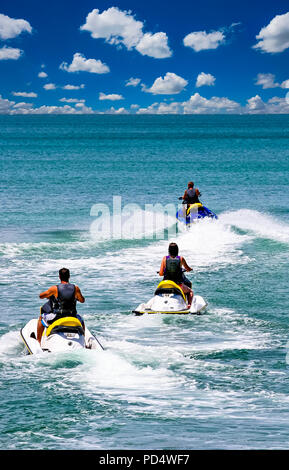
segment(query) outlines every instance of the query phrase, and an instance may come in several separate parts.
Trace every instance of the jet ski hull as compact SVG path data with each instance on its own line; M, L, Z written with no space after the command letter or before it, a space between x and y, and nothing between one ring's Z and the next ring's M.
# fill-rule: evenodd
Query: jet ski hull
M176 212L176 217L178 220L186 225L190 225L200 219L208 218L212 219L216 219L218 218L216 214L202 204L201 203L198 203L190 205L188 210L186 210L186 205L185 205L180 209Z
M207 306L206 301L199 295L194 295L192 303L188 310L186 299L180 287L172 281L162 281L158 286L154 296L146 303L141 304L133 311L136 315L151 314L172 314L177 315L198 314L205 310Z
M38 319L32 319L20 330L20 335L26 347L26 352L29 354L40 354L44 352L62 352L83 349L88 349L103 350L103 348L97 339L91 333L87 327L85 327L85 332L79 328L74 328L71 326L63 324L54 329L50 327L44 329L41 341L41 345L37 340L37 327Z
M205 310L207 306L207 304L203 298L199 295L195 295L190 309L186 308L174 309L174 306L170 303L166 304L166 309L159 308L155 309L150 307L150 306L155 298L151 299L147 304L141 304L133 311L136 315L151 314L163 314L178 315L199 314Z

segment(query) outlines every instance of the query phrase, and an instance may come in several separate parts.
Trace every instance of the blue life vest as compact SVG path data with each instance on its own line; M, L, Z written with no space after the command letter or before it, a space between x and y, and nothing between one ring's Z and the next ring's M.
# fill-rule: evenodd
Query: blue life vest
M57 286L58 296L56 300L58 304L57 313L58 314L62 316L68 316L72 315L73 316L77 314L76 307L75 289L75 285L68 283L62 283L58 285Z
M176 256L175 258L169 257L171 256L166 256L166 266L164 274L164 280L170 280L176 283L177 284L182 284L183 280L183 275L181 265L181 260L180 256Z
M193 189L189 189L187 190L187 194L186 198L184 202L187 204L190 204L199 203L199 201L198 197L196 193L196 191L193 187Z

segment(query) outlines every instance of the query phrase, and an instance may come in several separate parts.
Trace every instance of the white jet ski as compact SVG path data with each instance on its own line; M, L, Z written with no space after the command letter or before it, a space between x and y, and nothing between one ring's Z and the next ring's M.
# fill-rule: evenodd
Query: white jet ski
M45 327L40 344L37 340L37 327L38 319L32 319L21 329L20 334L29 354L36 354L44 352L60 352L71 351L79 349L85 349L102 350L104 349L93 333L92 335L86 326L84 331L82 324L78 318L70 316L58 319L51 324Z
M154 297L150 299L147 303L142 303L133 311L136 315L151 314L198 314L205 310L207 305L206 301L200 295L194 295L191 306L188 310L187 300L181 288L175 283L169 280L165 280L160 282L155 292Z

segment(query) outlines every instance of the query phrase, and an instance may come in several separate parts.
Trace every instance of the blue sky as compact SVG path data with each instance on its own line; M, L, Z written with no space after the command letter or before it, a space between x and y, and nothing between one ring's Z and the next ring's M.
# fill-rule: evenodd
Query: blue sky
M124 113L285 113L289 113L289 104L284 100L289 87L288 59L289 55L289 5L284 0L239 2L204 0L200 2L177 1L147 1L143 3L128 1L52 1L42 4L37 1L3 0L0 9L0 113L82 113L101 112Z

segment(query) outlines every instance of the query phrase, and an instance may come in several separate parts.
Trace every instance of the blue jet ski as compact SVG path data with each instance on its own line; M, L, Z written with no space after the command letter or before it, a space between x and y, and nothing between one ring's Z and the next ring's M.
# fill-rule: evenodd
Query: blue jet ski
M187 225L189 225L195 222L196 220L206 218L216 219L218 218L216 214L206 207L201 203L195 203L188 206L185 203L182 208L177 211L176 216L177 219Z

